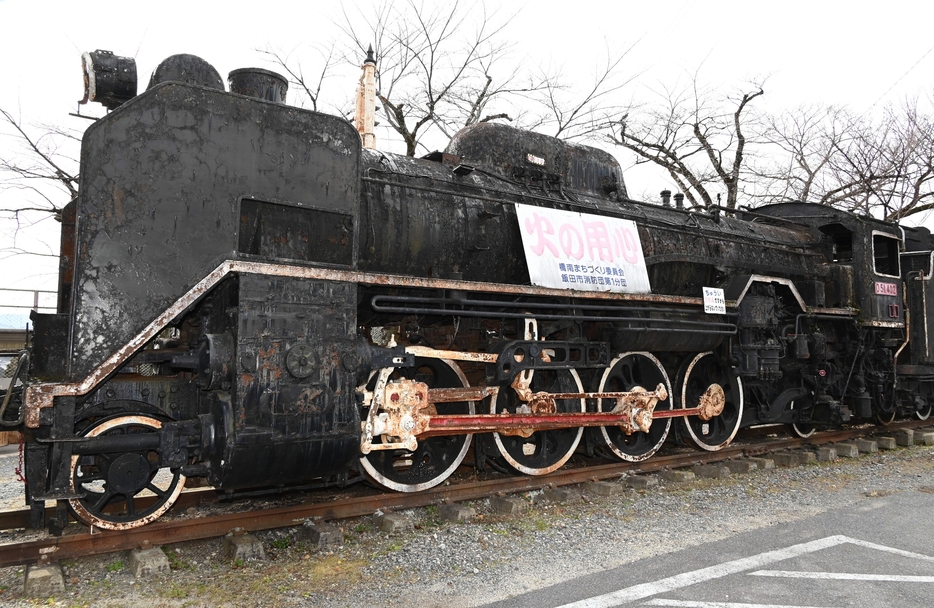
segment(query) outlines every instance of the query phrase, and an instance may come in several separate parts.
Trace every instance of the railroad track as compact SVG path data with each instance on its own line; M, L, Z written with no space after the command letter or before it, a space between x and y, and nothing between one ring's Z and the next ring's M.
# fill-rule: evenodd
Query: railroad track
M619 477L624 474L639 474L771 453L807 445L822 445L874 434L931 425L925 421L902 421L883 427L868 427L818 433L806 439L786 438L750 445L733 445L717 452L695 452L657 456L645 462L635 463L618 462L578 468L562 469L546 476L532 477L510 477L440 486L418 493L379 493L325 502L312 503L189 519L167 520L125 531L105 531L99 530L46 537L38 540L0 544L0 567L4 567L122 551L144 546L155 546L224 536L232 530L257 531L300 525L310 519L336 520L368 515L379 509L394 510L480 499L500 494L507 494ZM9 529L26 527L29 510L0 512L0 528ZM213 490L197 490L185 493L175 508L183 508L211 500Z

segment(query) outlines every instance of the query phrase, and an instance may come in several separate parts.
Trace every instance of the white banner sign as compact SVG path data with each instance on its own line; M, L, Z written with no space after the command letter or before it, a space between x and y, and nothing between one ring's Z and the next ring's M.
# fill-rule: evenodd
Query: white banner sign
M650 293L650 286L637 226L633 221L574 212L556 210L517 204L516 208L525 255L532 283L537 286L592 291L607 291L631 293Z

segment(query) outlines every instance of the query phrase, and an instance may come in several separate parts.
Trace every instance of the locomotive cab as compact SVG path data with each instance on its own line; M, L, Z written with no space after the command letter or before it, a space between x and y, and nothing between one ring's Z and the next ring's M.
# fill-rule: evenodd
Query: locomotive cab
M812 312L800 318L799 325L810 327L809 345L818 342L827 345L821 366L816 370L820 379L814 393L830 403L841 403L844 420L850 415L863 419L874 418L883 422L893 420L899 408L896 396L896 353L906 342L906 315L901 275L901 250L905 247L902 232L894 225L871 218L858 216L822 205L803 203L788 203L761 207L756 211L799 223L819 232L826 242L824 266L830 272L827 284L827 305L836 309ZM849 369L841 371L842 361L852 361ZM819 313L825 315L823 324L818 318ZM813 355L802 348L801 354Z
M902 328L904 324L900 278L900 253L903 248L903 237L897 228L892 225L872 218L857 216L823 205L797 202L769 205L757 208L757 212L809 227L823 235L826 244L823 264L831 277L826 286L826 305L830 307L858 309L860 323L865 326Z

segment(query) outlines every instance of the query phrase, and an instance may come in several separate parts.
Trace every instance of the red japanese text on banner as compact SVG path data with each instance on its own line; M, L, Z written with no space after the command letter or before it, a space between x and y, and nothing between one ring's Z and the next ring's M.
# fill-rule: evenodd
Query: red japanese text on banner
M526 259L532 284L540 286L590 291L609 291L627 293L650 293L650 286L637 225L630 220L516 204L516 209Z

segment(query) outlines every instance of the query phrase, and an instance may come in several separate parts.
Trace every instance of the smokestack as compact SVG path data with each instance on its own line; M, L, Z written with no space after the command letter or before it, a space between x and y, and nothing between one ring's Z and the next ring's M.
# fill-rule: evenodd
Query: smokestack
M376 63L371 45L367 52L367 56L362 66L363 71L357 89L357 100L354 124L361 136L364 148L376 149L376 142L374 130L375 126L376 96L376 83L375 79Z
M662 198L662 205L669 208L671 204L670 200L671 196L671 191L666 189L667 190L662 190L660 194Z
M281 74L260 68L241 68L229 72L228 79L228 84L230 92L280 104L285 104L288 87L288 82Z
M683 209L684 207L683 203L684 199L685 198L683 193L678 193L674 195L674 199L675 203L677 209Z

